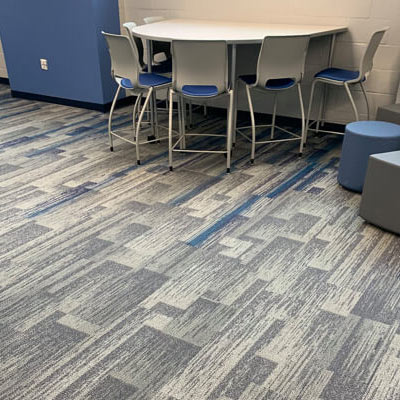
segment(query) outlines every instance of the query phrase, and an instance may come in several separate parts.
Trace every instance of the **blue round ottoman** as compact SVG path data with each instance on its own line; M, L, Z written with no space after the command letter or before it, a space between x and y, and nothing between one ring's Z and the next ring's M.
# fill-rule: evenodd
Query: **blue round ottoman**
M346 126L339 169L338 180L339 184L348 189L358 192L362 192L368 164L368 159L371 154L382 153L400 150L400 125L379 121L359 121L351 123Z

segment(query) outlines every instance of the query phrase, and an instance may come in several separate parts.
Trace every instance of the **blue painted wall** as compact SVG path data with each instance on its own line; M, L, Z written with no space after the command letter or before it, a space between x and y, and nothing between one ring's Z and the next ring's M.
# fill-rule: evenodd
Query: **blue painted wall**
M115 84L110 77L110 61L101 30L116 33L120 31L118 0L0 0L0 31L12 90L79 101L101 104L109 103L112 99L115 89ZM44 72L40 67L40 58L48 58L49 70Z

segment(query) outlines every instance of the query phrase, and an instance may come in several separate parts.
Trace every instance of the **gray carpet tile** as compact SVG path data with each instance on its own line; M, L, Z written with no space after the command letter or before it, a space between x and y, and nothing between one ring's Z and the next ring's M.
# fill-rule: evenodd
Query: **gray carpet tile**
M11 98L8 86L0 85L0 399L198 400L400 400L400 238L369 225L358 216L360 196L342 189L336 181L342 139L330 136L312 137L302 158L298 158L296 142L257 146L256 164L249 165L249 145L240 138L233 153L232 174L225 174L225 158L219 154L176 154L174 173L168 171L166 142L142 146L142 166L136 166L134 147L115 139L113 154L109 151L106 114L69 107ZM224 133L225 123L221 117L195 115L196 130ZM224 139L189 139L190 147L219 149ZM115 125L130 132L130 107L116 111Z

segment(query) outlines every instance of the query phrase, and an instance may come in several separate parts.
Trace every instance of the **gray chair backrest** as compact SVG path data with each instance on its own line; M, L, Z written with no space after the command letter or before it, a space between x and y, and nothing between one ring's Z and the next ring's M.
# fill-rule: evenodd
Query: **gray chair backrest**
M137 26L137 24L133 22L128 22L123 24L124 29L125 28L132 43L136 48L138 54L138 58L141 68L143 68L145 64L144 63L144 48L142 39L138 37L133 34L132 29Z
M111 59L112 74L114 78L126 78L130 80L134 87L138 86L140 68L138 60L138 55L129 38L125 36L106 33L102 31L102 33L106 40Z
M389 28L388 27L375 31L372 35L365 51L361 60L359 71L360 71L360 79L361 79L368 75L371 71L373 67L373 59L380 44L385 33Z
M255 85L264 89L268 80L275 79L291 78L297 82L301 81L304 74L304 68L310 37L304 35L300 36L273 36L265 37L259 55L257 67L257 80Z
M223 41L172 41L172 48L173 72L173 89L180 92L185 85L205 85L216 86L219 94L223 93L228 91L228 54L227 43Z

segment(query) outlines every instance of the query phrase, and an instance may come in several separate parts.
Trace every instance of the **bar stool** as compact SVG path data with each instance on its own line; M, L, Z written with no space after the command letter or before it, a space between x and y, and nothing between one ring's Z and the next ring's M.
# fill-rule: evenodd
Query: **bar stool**
M226 42L222 41L172 41L173 74L172 87L169 97L170 104L169 109L169 170L173 171L173 152L216 153L225 154L227 159L226 164L228 173L230 172L231 162L233 105L234 95L228 84L228 50ZM221 137L221 134L185 133L185 120L184 99L193 100L199 99L203 102L210 99L215 99L224 96L229 96L229 102L226 141L226 150L208 150L186 149L186 136L208 136ZM179 117L181 135L174 144L172 140L172 122L173 97L176 93L181 110Z
M132 144L136 146L136 154L137 164L140 165L140 145L167 139L167 137L159 137L152 140L141 141L139 136L145 111L154 91L170 87L171 83L171 79L167 77L153 73L142 73L140 67L138 52L134 42L125 36L106 33L102 32L107 44L111 59L112 75L118 85L117 91L112 104L109 117L108 130L110 142L110 150L113 151L113 136ZM118 132L112 130L112 118L116 103L121 90L124 89L138 95L134 106L133 115L133 126L134 136L133 140L124 137ZM137 124L136 118L143 94L147 94L143 107L139 115Z
M371 37L367 47L363 55L360 63L359 70L355 71L338 68L328 68L321 71L316 74L312 83L310 99L307 120L307 130L312 130L312 131L344 135L343 133L332 131L319 129L320 122L322 117L322 110L323 102L321 102L318 119L310 125L310 118L315 88L316 84L319 83L329 84L344 87L353 109L356 121L359 121L359 114L349 86L358 84L360 85L367 107L367 119L370 119L369 103L363 82L365 82L373 67L373 58L385 33L390 28L384 28L374 32ZM316 129L311 129L310 126L314 123L316 123Z
M304 73L305 60L309 42L309 36L302 36L266 37L263 42L259 55L256 75L250 75L240 76L239 81L245 83L251 119L251 126L241 128L236 130L251 143L251 163L254 163L256 144L263 144L299 140L300 144L299 154L302 155L305 136L305 115L301 87L301 83ZM278 92L290 89L297 86L302 120L302 131L301 135L287 130L276 125L277 99ZM267 125L256 125L251 94L251 90L255 90L261 92L265 92L269 91L274 93L274 106L273 110L272 123ZM256 141L256 129L262 127L271 127L271 136L270 140ZM292 136L291 138L274 139L275 128ZM241 130L251 128L252 134L251 139Z
M151 41L152 51L153 57L159 54L163 53L166 59L160 62L156 62L153 58L153 72L160 73L172 73L172 62L171 47L170 43L166 42L158 41ZM166 20L163 16L152 16L143 18L144 24L150 24ZM189 116L187 126L192 128L193 124L193 105L190 100L188 104L188 108ZM203 105L203 111L205 118L207 115L207 109L206 105ZM186 109L186 103L182 106ZM168 92L167 94L167 103L168 101Z
M132 29L138 25L133 22L128 22L123 24L123 28L124 27L133 46L135 46L137 50L139 63L141 68L141 72L148 72L148 65L145 64L144 59L144 48L142 39L134 35ZM154 122L158 119L158 110L168 112L168 108L159 108L157 104L157 100L155 95L153 92L152 100L151 98L149 104L150 108L150 112L146 116L150 119L153 130L152 135L149 135L147 139L151 141L155 139L158 133ZM170 75L172 72L172 60L170 59L165 62L161 63L153 63L151 67L152 72L158 74L164 74L170 77ZM168 105L168 88L165 101Z
M158 55L156 54L164 53L166 60L161 62L156 68L161 68L170 70L167 72L172 72L172 62L171 47L170 43L158 41L151 41L152 45L152 50L153 56ZM163 16L152 16L143 18L145 24L150 24L166 20ZM191 100L188 105L189 117L189 122L187 125L191 127L193 124L193 106ZM203 105L204 111L204 116L207 116L207 110L206 105ZM161 71L157 73L166 73ZM184 105L184 106L186 110L186 105Z

